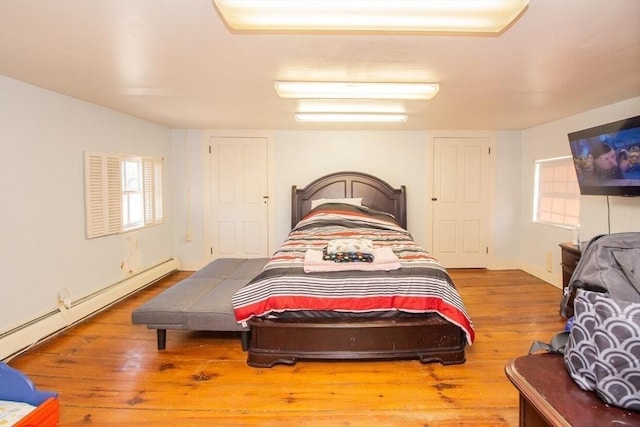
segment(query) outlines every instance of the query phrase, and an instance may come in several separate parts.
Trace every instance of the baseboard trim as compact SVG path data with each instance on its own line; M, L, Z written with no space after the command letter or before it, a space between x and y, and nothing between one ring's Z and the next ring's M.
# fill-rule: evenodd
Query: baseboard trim
M29 348L56 334L80 321L105 309L141 289L155 282L165 276L179 269L180 265L177 259L171 258L156 265L88 295L79 298L71 302L71 307L67 309L62 303L58 308L51 311L0 334L0 359L6 361L20 354Z

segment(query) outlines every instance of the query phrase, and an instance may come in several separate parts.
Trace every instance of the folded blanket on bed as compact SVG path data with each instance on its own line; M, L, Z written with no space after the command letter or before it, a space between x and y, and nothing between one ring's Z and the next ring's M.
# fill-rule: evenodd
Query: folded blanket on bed
M357 271L389 271L399 269L401 265L399 259L390 247L384 247L380 248L374 248L372 253L374 258L372 262L354 262L338 263L331 261L323 260L323 251L320 250L308 249L305 254L304 261L304 269L305 273L316 272Z

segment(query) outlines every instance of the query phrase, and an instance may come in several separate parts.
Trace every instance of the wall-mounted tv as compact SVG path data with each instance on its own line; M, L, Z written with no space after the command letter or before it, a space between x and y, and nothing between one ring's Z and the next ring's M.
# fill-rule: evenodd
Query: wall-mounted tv
M640 115L630 118L570 133L568 137L576 171L581 194L590 195L640 196Z

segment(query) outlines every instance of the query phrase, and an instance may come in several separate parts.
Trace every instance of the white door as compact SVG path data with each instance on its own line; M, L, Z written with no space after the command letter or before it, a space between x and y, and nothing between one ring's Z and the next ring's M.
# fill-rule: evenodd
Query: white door
M447 268L486 268L488 263L488 192L489 142L487 138L455 138L439 137L434 139L434 184L432 204L433 208L433 243L432 254Z
M249 258L268 257L268 208L267 165L267 138L210 137L211 204L212 224L211 231L212 235L210 240L212 244L211 253L215 258L224 257Z

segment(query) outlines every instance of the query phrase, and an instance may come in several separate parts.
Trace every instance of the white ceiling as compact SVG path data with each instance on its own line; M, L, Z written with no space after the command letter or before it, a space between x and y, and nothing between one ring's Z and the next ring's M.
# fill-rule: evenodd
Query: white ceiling
M405 35L233 34L225 27L210 0L0 0L0 74L174 128L273 129L325 129L337 127L295 123L296 100L279 100L273 88L274 80L360 81L439 81L440 92L432 101L406 102L409 118L404 124L365 125L358 128L422 130L427 129L523 129L640 95L640 0L531 0L528 9L508 30L498 37L486 36ZM358 127L342 124L341 129Z

